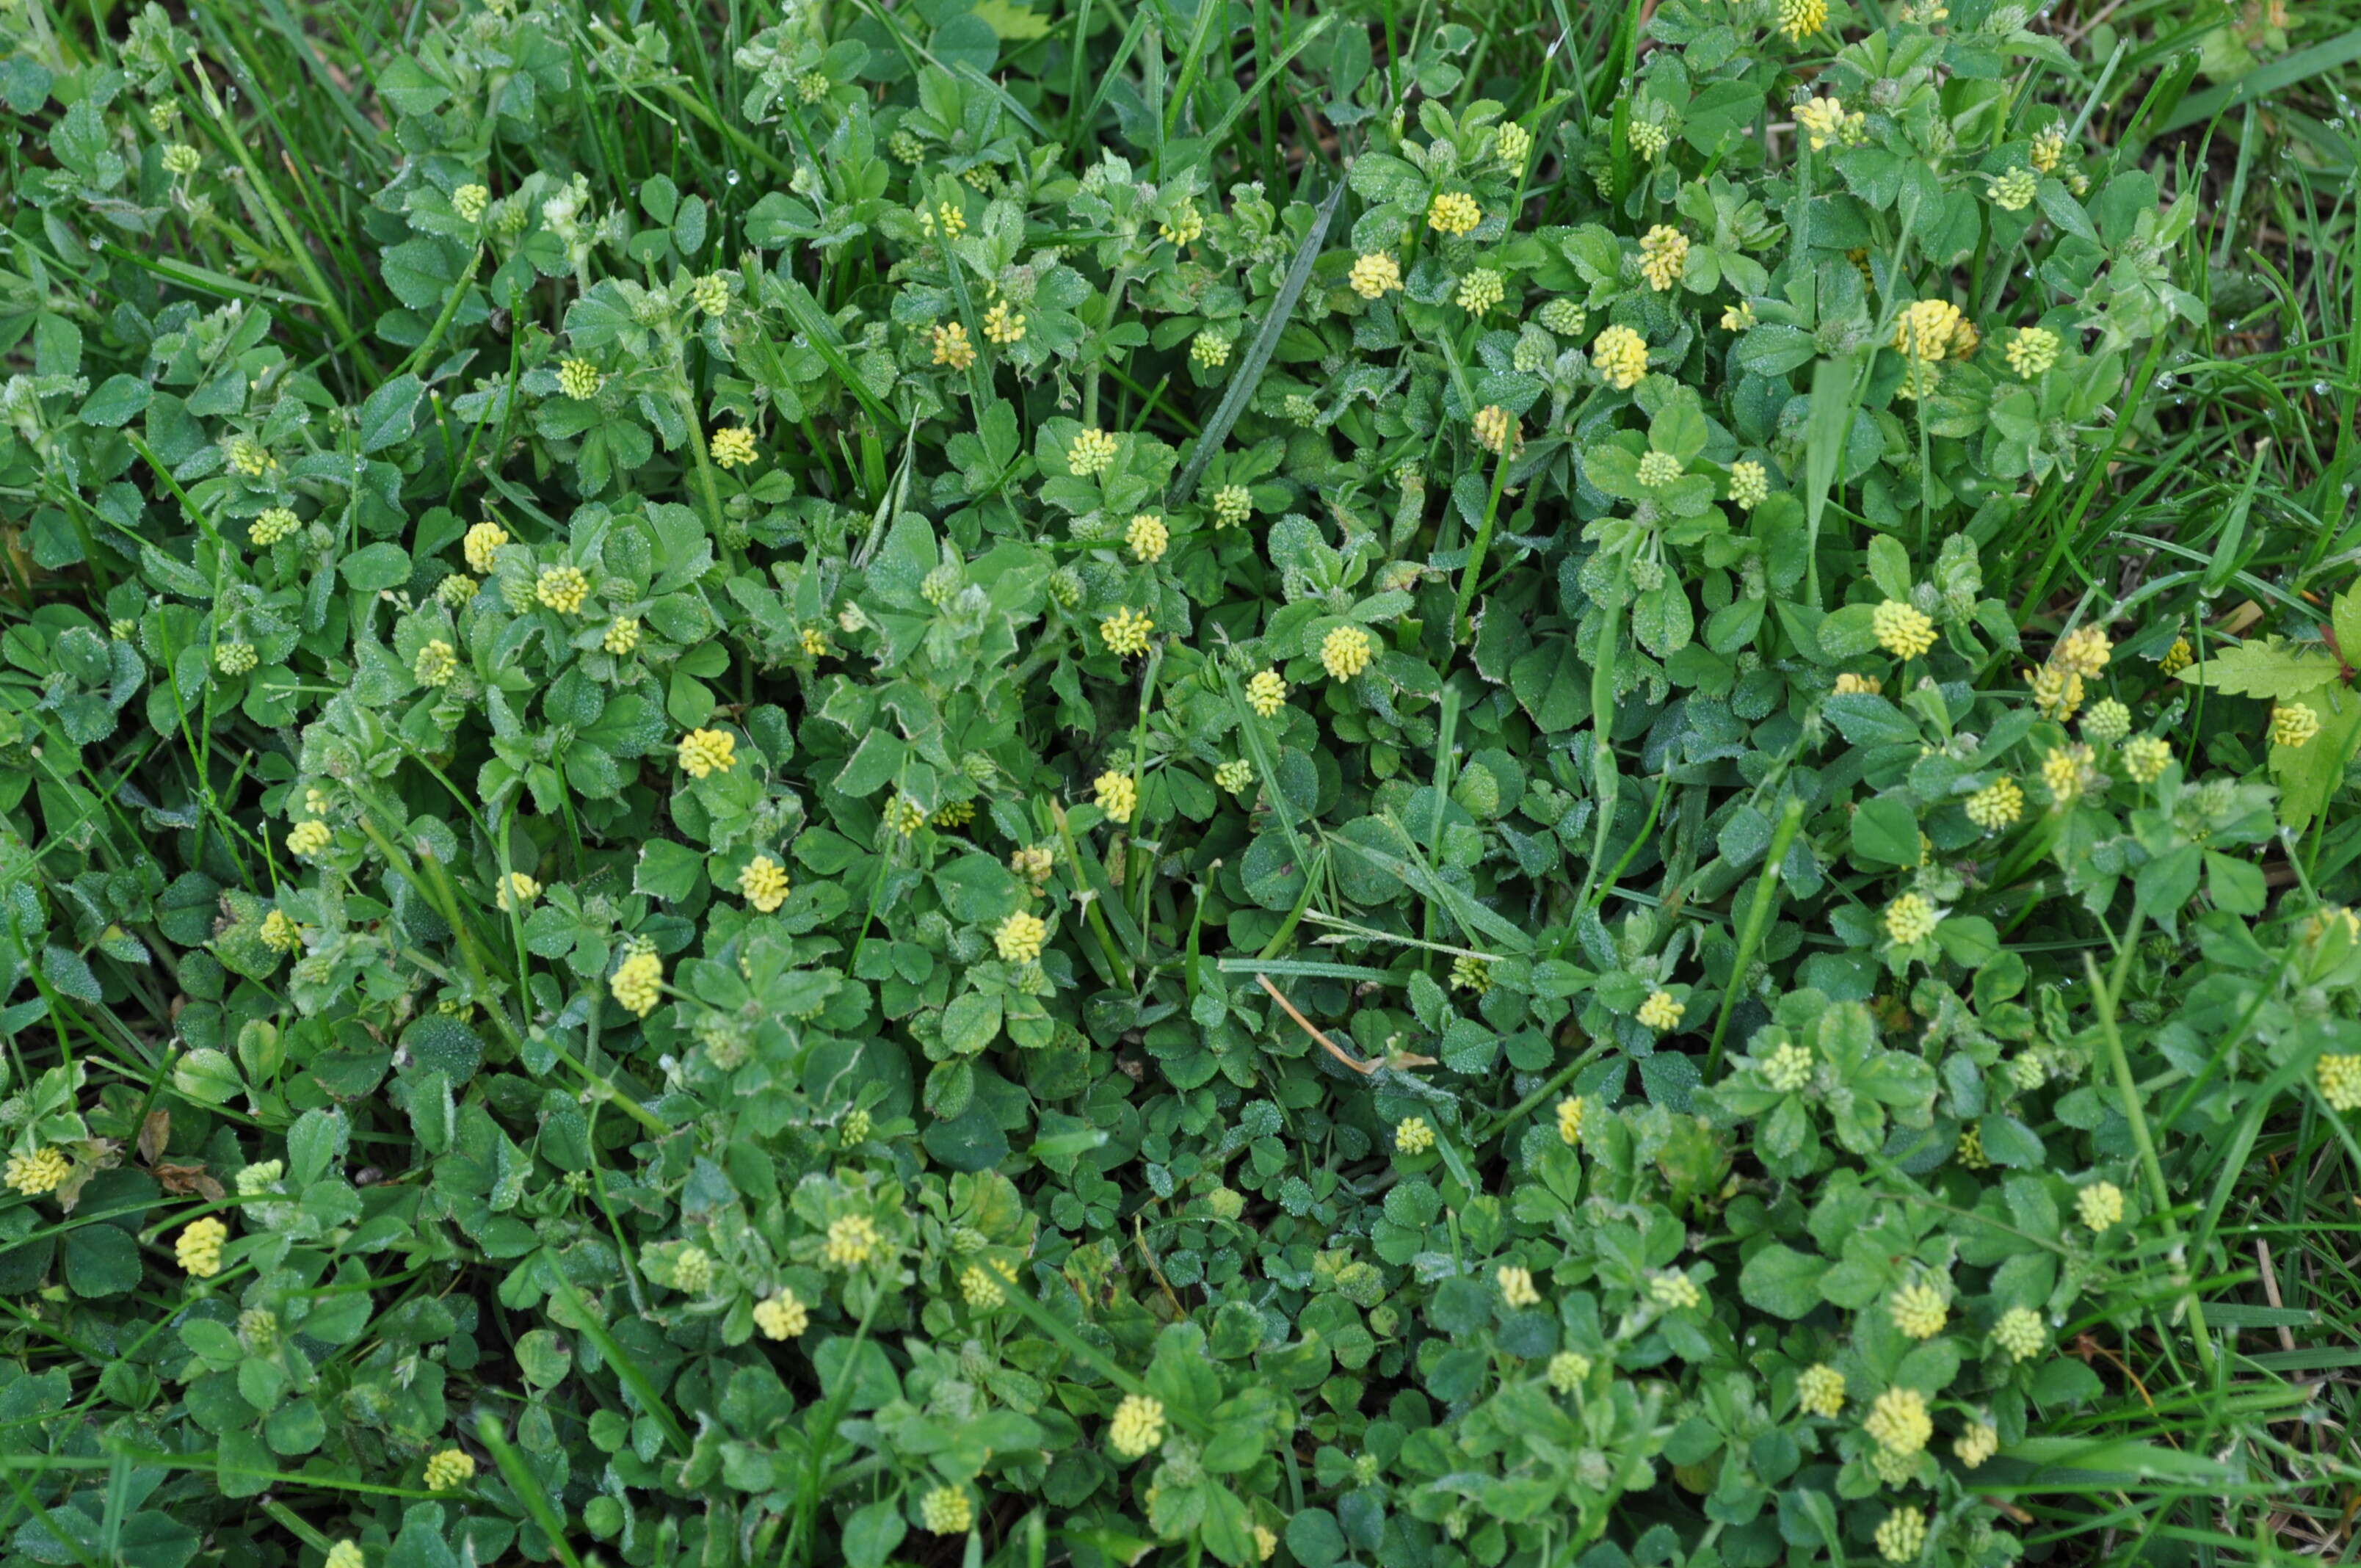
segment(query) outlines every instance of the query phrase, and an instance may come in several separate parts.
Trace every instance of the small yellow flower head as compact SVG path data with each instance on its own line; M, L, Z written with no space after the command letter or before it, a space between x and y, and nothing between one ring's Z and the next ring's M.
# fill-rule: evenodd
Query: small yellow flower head
M1587 1114L1587 1099L1576 1096L1561 1101L1555 1109L1556 1127L1562 1142L1568 1146L1579 1146Z
M544 568L538 576L534 589L534 598L544 606L562 614L577 613L589 594L589 584L586 576L578 568L568 565L555 565Z
M1252 516L1253 501L1251 491L1245 486L1233 484L1222 487L1216 491L1212 509L1216 528L1236 527L1243 524Z
M817 659L827 655L829 651L828 641L824 632L816 628L807 627L798 633L799 649L805 656Z
M1474 197L1467 192L1441 192L1433 199L1428 213L1428 226L1434 232L1453 236L1463 236L1476 228L1482 220L1481 209Z
M1435 1146L1436 1135L1430 1124L1422 1117L1410 1116L1399 1122L1394 1131L1396 1147L1401 1154L1414 1156L1425 1153Z
M1096 427L1088 427L1080 431L1070 444L1066 455L1070 468L1076 477L1093 477L1104 471L1112 465L1118 453L1118 442L1114 435Z
M1891 1563L1905 1563L1916 1561L1923 1552L1928 1534L1927 1519L1923 1510L1915 1507L1896 1508L1876 1529L1875 1542L1882 1556Z
M1542 327L1561 337L1579 338L1587 328L1588 314L1584 306L1570 298L1560 297L1553 299L1544 303L1536 313L1535 319Z
M2292 749L2306 745L2320 733L2322 722L2316 710L2307 704L2298 702L2275 704L2269 728L2269 736L2274 744Z
M14 1191L27 1196L36 1196L55 1190L71 1173L71 1162L62 1151L54 1146L41 1147L29 1154L12 1155L5 1163L5 1184Z
M619 1003L644 1020L660 1002L663 968L660 957L650 951L636 951L624 958L610 980L610 993Z
M619 657L629 655L637 646L641 638L641 624L636 618L618 616L610 623L601 637L601 646L607 653Z
M1366 630L1356 625L1345 624L1334 627L1323 639L1320 655L1323 666L1333 680L1347 680L1358 674L1369 665L1376 650L1375 641Z
M292 510L283 507L266 508L249 526L249 536L256 547L268 548L294 533L300 526L299 517Z
M2076 1197L2077 1212L2084 1225L2095 1233L2101 1233L2124 1221L2125 1211L2125 1197L2120 1189L2111 1182L2101 1180L2081 1189Z
M674 1256L674 1272L677 1288L686 1293L695 1294L702 1293L710 1287L713 1277L713 1262L711 1256L701 1248L692 1245L682 1248Z
M220 1273L222 1249L228 1234L226 1225L218 1218L208 1216L193 1222L181 1232L175 1244L176 1259L186 1273L194 1277L208 1278Z
M1275 1555L1279 1543L1279 1538L1276 1532L1265 1524L1257 1523L1251 1527L1251 1533L1255 1541L1257 1562L1268 1562Z
M1186 202L1175 217L1159 225L1159 237L1181 248L1192 244L1202 236L1205 226L1203 217L1192 202Z
M2017 1306L2006 1310L1996 1321L1991 1334L1993 1343L2015 1362L2023 1362L2038 1354L2047 1345L2048 1336L2038 1313L2030 1308Z
M1762 1069L1766 1085L1776 1093L1794 1093L1805 1089L1811 1080L1816 1062L1811 1050L1798 1042L1789 1041L1779 1045L1763 1062Z
M2011 827L2021 817L2024 806L2024 792L2013 778L2004 775L1967 798L1964 809L1971 821L1989 833Z
M1637 477L1642 486L1653 489L1669 486L1680 478L1685 470L1681 460L1670 452L1650 451L1640 458L1637 466Z
M701 276L691 285L690 299L695 308L708 317L718 317L727 313L730 301L730 278L725 273L716 272Z
M2042 375L2057 363L2061 343L2057 334L2043 327L2020 327L2012 335L2005 348L2005 358L2012 371L2027 379Z
M1127 606L1118 608L1115 613L1101 620L1100 630L1103 640L1110 651L1121 656L1138 656L1148 652L1154 621L1145 614Z
M983 1268L972 1265L961 1276L960 1286L962 1296L970 1307L982 1310L994 1310L1005 1304L1006 1298L1003 1286Z
M302 945L302 929L299 924L282 910L273 909L263 919L258 935L263 943L275 952L290 953Z
M2094 623L2080 626L2059 641L2051 655L2051 662L2087 678L2094 678L2103 673L2111 660L2112 645L2102 626Z
M1508 449L1519 437L1518 421L1499 405L1488 405L1477 412L1473 420L1474 433L1478 444L1488 450L1497 454Z
M1731 466L1729 481L1730 498L1741 510L1750 511L1768 499L1770 488L1767 471L1763 464L1750 460L1741 460Z
M1520 124L1509 121L1499 127L1494 148L1495 155L1502 164L1515 170L1521 170L1532 146L1532 135Z
M443 1450L431 1456L426 1464L423 1481L429 1491L437 1493L454 1490L474 1477L478 1464L472 1456L455 1447Z
M1659 225L1651 227L1640 241L1641 272L1653 291L1669 291L1680 280L1690 247L1689 239L1672 225Z
M1953 1442L1954 1453L1964 1467L1974 1470L1996 1453L1999 1445L1999 1435L1994 1426L1985 1422L1971 1422L1965 1431Z
M1905 1286L1893 1296L1889 1302L1889 1313L1896 1327L1908 1337L1919 1340L1928 1339L1941 1332L1948 1319L1948 1305L1942 1293L1930 1284L1921 1281Z
M2129 731L2133 719L2128 707L2117 699L2104 698L2092 706L2082 718L2081 732L2087 739L2103 743L2110 743L2122 740Z
M908 795L898 795L888 805L884 813L886 823L904 839L913 837L928 822L928 812Z
M458 663L456 650L450 642L437 639L429 641L421 648L413 664L413 674L421 685L438 687L448 685L457 673Z
M1627 390L1637 385L1647 374L1648 347L1645 339L1633 329L1617 323L1605 328L1593 342L1590 357L1608 385L1619 390Z
M1799 1406L1808 1414L1825 1419L1834 1419L1841 1415L1845 1399L1846 1381L1842 1374L1823 1363L1807 1368L1798 1376L1795 1389Z
M920 1501L921 1522L926 1530L936 1535L958 1535L966 1533L973 1525L974 1514L972 1503L965 1492L958 1487L946 1486L933 1488L925 1494Z
M710 439L710 454L714 463L727 470L753 464L759 459L759 450L752 432L741 425L715 430Z
M1964 362L1972 358L1982 345L1981 334L1972 323L1963 316L1955 326L1949 346L1950 356Z
M1879 1395L1863 1427L1868 1435L1887 1452L1904 1457L1922 1452L1934 1431L1923 1395L1914 1389L1894 1387Z
M999 345L1010 345L1021 342L1027 334L1027 319L1023 314L1014 312L1006 301L994 302L987 311L983 320L983 331L987 339Z
M2122 759L2126 772L2135 782L2144 784L2155 783L2171 761L2171 751L2168 743L2155 737L2142 736L2128 740L2122 748Z
M823 1256L830 1266L850 1269L870 1261L881 1246L882 1238L873 1223L865 1215L844 1215L832 1222L829 1229Z
M960 800L946 803L938 808L931 819L939 828L949 829L964 827L973 820L976 809L973 800Z
M1053 872L1055 864L1055 850L1044 845L1020 847L1010 854L1010 867L1013 872L1034 883L1036 893Z
M2045 758L2042 767L2043 783L2049 791L2056 805L2062 806L2070 805L2084 790L2087 748L2073 746L2050 751Z
M1780 0L1778 8L1779 28L1793 42L1800 42L1803 38L1818 33L1826 27L1828 12L1827 0Z
M225 675L238 675L251 672L258 663L258 652L251 642L232 641L219 644L215 651L215 664Z
M563 396L578 400L587 400L596 396L603 384L603 375L595 364L581 357L569 357L562 363L558 373L559 388Z
M963 324L953 322L935 326L931 333L933 363L959 370L965 370L973 365L977 356L977 351Z
M1450 987L1454 990L1469 992L1480 997L1488 993L1491 983L1488 962L1471 954L1461 954L1455 957L1449 977Z
M347 1539L337 1541L331 1546L324 1561L323 1568L366 1568L366 1559L362 1550L357 1541Z
M1677 1027L1686 1010L1685 1004L1677 1001L1666 991L1653 991L1642 1003L1636 1013L1637 1020L1647 1028L1661 1032Z
M2193 652L2188 639L2180 636L2168 650L2160 662L2160 672L2167 676L2175 674L2193 663Z
M2037 133L2032 140L2028 156L2034 169L2043 173L2054 172L2061 160L2066 149L2066 136L2059 127L2053 125Z
M1726 307L1719 323L1722 331L1743 332L1756 325L1759 318L1751 301L1742 301Z
M1933 647L1937 639L1932 620L1914 606L1901 600L1885 599L1873 610L1872 630L1880 644L1888 652L1905 659L1922 656Z
M1031 962L1038 959L1045 948L1048 928L1046 922L1030 913L1019 911L1007 916L994 932L995 948L1001 959L1012 962Z
M2025 677L2033 696L2037 709L2042 717L2064 722L2080 707L2084 693L2081 674L2055 663L2025 672Z
M247 477L260 477L279 467L278 459L261 443L249 436L240 435L233 438L226 444L226 453L231 466L236 473Z
M1882 681L1878 676L1859 674L1851 672L1842 672L1837 676L1832 687L1832 695L1865 695L1875 696L1882 694Z
M1352 266L1348 278L1349 285L1355 293L1367 300L1376 301L1387 293L1402 289L1402 277L1397 258L1389 252L1374 252L1359 256Z
M1517 1266L1503 1266L1496 1270L1496 1280L1505 1304L1512 1310L1528 1308L1538 1304L1541 1299L1529 1269ZM1431 1132L1426 1135L1432 1140Z
M2316 1076L2323 1099L2334 1111L2346 1112L2361 1108L2361 1055L2345 1054L2324 1054L2316 1059Z
M458 187L452 192L451 204L454 212L464 223L477 223L482 220L490 204L490 193L486 186L478 183L467 183Z
M800 1336L809 1326L808 1310L791 1289L783 1287L771 1296L757 1303L752 1310L757 1329L769 1340L781 1341Z
M1232 795L1242 795L1254 784L1255 777L1252 762L1240 757L1218 764L1214 772L1214 780L1218 787Z
M1119 824L1128 822L1137 804L1137 786L1127 773L1111 771L1098 776L1093 784L1095 803L1110 819Z
M1269 718L1278 714L1285 705L1289 688L1284 679L1272 670L1266 669L1257 673L1247 681L1245 691L1249 707L1260 717Z
M785 904L791 888L791 880L783 863L768 855L755 855L741 871L736 880L738 888L750 905L763 914L775 913Z
M678 765L694 778L701 779L717 773L728 773L734 766L734 736L727 731L710 729L697 729L685 734L675 747Z
M1654 120L1643 119L1631 122L1629 128L1629 138L1631 147L1644 161L1653 163L1670 145L1670 129L1664 125Z
M2018 1089L2026 1092L2031 1092L2039 1089L2048 1081L2048 1073L2040 1058L2028 1051L2011 1058L2008 1067L2009 1077Z
M544 886L526 872L512 871L496 883L496 905L503 912L522 908L540 895Z
M1126 540L1136 559L1143 563L1151 563L1162 558L1169 545L1170 532L1161 518L1142 512L1134 516L1127 526Z
M2019 167L2009 170L1993 181L1990 188L1990 198L1995 206L2004 211L2018 212L2030 205L2037 193L2038 178L2030 169Z
M184 143L175 143L165 147L161 158L162 166L170 174L185 177L197 171L202 165L202 155L195 147Z
M1201 369L1217 368L1226 364L1231 357L1232 346L1228 338L1213 329L1207 328L1194 334L1191 345L1191 358Z
M1108 1425L1108 1444L1120 1458L1136 1459L1159 1447L1164 1438L1164 1408L1159 1400L1143 1395L1130 1395L1119 1404Z
M291 855L304 859L315 857L328 849L333 841L333 834L325 823L318 820L307 820L295 825L287 834L286 846Z
M1958 307L1945 299L1918 300L1901 313L1894 331L1892 345L1910 359L1925 362L1941 361L1949 348L1962 315Z
M455 610L464 607L475 597L478 585L477 580L462 573L448 573L437 586L434 596L437 602L445 607Z
M1505 296L1505 280L1499 272L1490 268L1477 268L1462 280L1455 299L1461 309L1475 316L1481 316L1502 302Z
M1906 892L1890 903L1884 911L1883 921L1890 938L1898 946L1912 946L1932 936L1940 919L1938 913L1921 894Z
M1794 113L1796 126L1806 134L1811 151L1822 150L1841 136L1845 122L1845 113L1841 101L1834 96L1814 98L1795 106Z
M463 554L467 565L478 574L488 573L494 567L496 551L510 542L511 535L496 522L484 521L472 526L463 538Z
M1553 1390L1561 1395L1570 1395L1582 1387L1589 1376L1593 1365L1589 1357L1575 1351L1560 1351L1552 1356L1546 1367L1546 1377Z
M1649 1280L1650 1296L1658 1305L1669 1310L1686 1310L1697 1307L1703 1300L1701 1289L1686 1273L1669 1269L1655 1273Z

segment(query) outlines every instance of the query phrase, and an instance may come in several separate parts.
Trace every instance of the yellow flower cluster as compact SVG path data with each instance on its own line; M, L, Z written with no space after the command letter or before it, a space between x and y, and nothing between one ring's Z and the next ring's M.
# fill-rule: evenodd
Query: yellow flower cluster
M1264 669L1250 678L1245 686L1247 703L1258 716L1267 718L1274 717L1284 706L1288 694L1287 683L1274 670Z
M809 1321L808 1310L793 1290L783 1287L771 1296L757 1303L752 1310L756 1326L769 1340L779 1341L797 1337L807 1331Z
M1794 1093L1805 1089L1810 1082L1815 1065L1813 1054L1809 1048L1796 1042L1790 1041L1781 1044L1764 1061L1762 1069L1767 1086L1778 1093Z
M1930 363L1943 359L1951 347L1955 334L1963 319L1960 309L1948 300L1926 299L1917 301L1905 310L1897 321L1892 345L1912 360Z
M2039 1353L2048 1343L2048 1335L2038 1313L2031 1308L2017 1306L2004 1310L1995 1323L1991 1336L1994 1343L2016 1362L2022 1362Z
M1136 656L1146 653L1149 645L1149 634L1154 630L1154 622L1146 615L1128 607L1120 607L1113 615L1103 620L1100 624L1102 637L1110 651L1124 656Z
M1541 1299L1530 1270L1522 1266L1510 1265L1499 1267L1496 1271L1496 1280L1504 1303L1513 1310L1536 1306Z
M1971 821L1988 832L2003 829L2013 825L2021 817L2024 805L2023 791L2014 779L2005 775L1969 796L1964 808Z
M1370 663L1376 650L1375 641L1367 630L1357 625L1345 624L1334 627L1323 640L1320 656L1323 666L1333 680L1347 680L1360 674Z
M882 1245L882 1238L873 1221L864 1215L850 1214L839 1217L829 1225L823 1251L824 1259L830 1266L850 1269L870 1261Z
M2342 1113L2361 1109L2361 1054L2323 1054L2316 1060L2315 1076L2323 1098L2332 1109Z
M963 324L954 322L934 327L931 335L933 363L964 371L975 363L977 351Z
M972 1527L974 1514L972 1502L962 1489L947 1486L934 1488L925 1494L920 1502L921 1521L925 1529L937 1535L964 1534Z
M496 905L503 912L522 908L537 897L543 890L542 884L525 871L512 871L496 883Z
M413 675L421 685L438 687L448 685L457 673L458 663L456 649L446 641L436 639L430 641L421 648L413 664Z
M1669 291L1681 278L1690 247L1690 240L1676 228L1667 225L1655 225L1640 240L1641 272L1653 291Z
M1120 824L1128 822L1137 804L1137 787L1130 775L1122 772L1109 771L1099 775L1093 782L1094 802L1110 819Z
M2057 334L2040 327L2020 327L2012 336L2005 349L2005 356L2011 370L2022 377L2029 378L2041 375L2053 367L2059 356L2060 342Z
M2275 704L2269 726L2269 735L2273 744L2292 749L2306 745L2320 733L2322 722L2317 711L2307 704L2297 702Z
M1890 938L1898 946L1912 946L1932 936L1939 923L1940 916L1925 897L1916 893L1905 893L1890 903L1884 911L1883 923Z
M1120 1457L1135 1460L1162 1444L1164 1431L1164 1408L1159 1400L1142 1395L1130 1395L1121 1401L1109 1423L1108 1443Z
M1658 1305L1672 1310L1692 1310L1701 1304L1703 1299L1700 1288L1687 1274L1677 1270L1664 1270L1652 1276L1649 1284L1651 1297Z
M488 573L493 568L497 550L509 542L511 537L503 528L490 521L473 525L467 532L462 541L463 555L470 568L478 573Z
M1006 917L994 931L995 948L1002 959L1013 962L1029 962L1038 960L1045 948L1048 932L1047 922L1029 913L1019 910Z
M693 777L701 779L716 773L730 773L734 765L734 737L728 731L711 729L697 729L684 735L675 747L678 765Z
M1938 641L1932 620L1924 613L1906 602L1888 598L1878 605L1872 614L1872 629L1881 646L1893 654L1906 659L1924 655Z
M1806 1413L1825 1419L1834 1419L1841 1415L1845 1401L1846 1381L1842 1374L1823 1364L1816 1364L1798 1375L1795 1390L1799 1405Z
M661 959L652 951L636 951L624 958L610 980L610 993L618 1003L643 1020L652 1013L659 1002L663 968Z
M1642 1003L1635 1015L1639 1024L1661 1033L1678 1026L1686 1010L1685 1003L1677 1001L1666 991L1658 990L1653 992Z
M1769 477L1763 464L1749 460L1741 460L1732 464L1729 482L1730 497L1732 502L1742 510L1751 511L1768 499L1770 493Z
M323 1568L366 1568L366 1557L357 1542L350 1539L344 1539L331 1546L323 1563Z
M220 1273L223 1245L228 1235L226 1225L218 1218L207 1216L192 1223L181 1232L175 1244L176 1259L184 1271L193 1277L209 1278Z
M1975 1469L1998 1451L1999 1438L1996 1429L1988 1422L1972 1422L1954 1442L1953 1451L1965 1468Z
M2101 1233L2124 1221L2125 1211L2125 1197L2121 1190L2112 1182L2101 1180L2081 1189L2076 1197L2077 1212L2084 1225L2095 1233Z
M573 614L579 611L589 592L589 584L585 573L571 565L553 565L543 568L536 580L533 596L540 604L560 614Z
M477 223L482 219L490 203L490 193L487 186L472 182L460 185L451 192L451 203L454 213L465 223Z
M299 517L292 510L283 507L274 507L264 510L249 526L249 536L255 545L267 548L291 535L300 526Z
M759 451L752 431L741 426L717 429L712 434L709 447L712 462L726 469L752 465L758 460Z
M1205 226L1203 217L1192 202L1184 202L1180 210L1173 218L1159 225L1159 237L1179 247L1187 247L1202 237Z
M562 362L558 373L559 389L563 396L578 400L587 400L596 396L603 384L603 376L595 364L581 357L569 357Z
M1591 360L1609 387L1625 391L1637 385L1647 374L1648 345L1645 339L1633 329L1619 324L1606 327L1592 343Z
M330 847L333 840L332 831L324 821L307 820L294 826L287 835L286 845L290 852L299 858L309 859L321 853Z
M1828 15L1827 0L1781 0L1778 7L1779 27L1792 42L1799 42L1805 38L1817 34L1825 28Z
M2051 794L2054 804L2061 807L2070 805L2082 794L2087 783L2086 767L2090 755L2088 747L2075 745L2050 751L2045 757L2041 769L2043 783Z
M987 310L983 322L983 329L986 338L997 345L1009 345L1021 342L1027 334L1027 319L1023 314L1016 313L1006 302L997 302Z
M12 1155L5 1163L5 1184L12 1190L27 1196L36 1196L52 1191L61 1185L71 1172L71 1162L60 1149L52 1146L41 1147L29 1154Z
M2105 670L2112 658L2112 644L2102 625L2087 622L2070 632L2057 643L2051 654L2051 663L2087 678L2095 678Z
M1832 687L1832 695L1863 695L1875 696L1882 694L1882 680L1877 676L1859 674L1851 672L1843 672L1837 676Z
M1922 1452L1934 1431L1924 1396L1915 1389L1894 1387L1879 1396L1864 1423L1864 1431L1886 1452L1904 1457Z
M1474 197L1467 192L1442 192L1433 197L1428 212L1428 225L1435 232L1452 236L1464 236L1476 228L1482 220L1481 209Z
M2173 675L2193 663L2193 652L2187 637L2177 638L2159 663L2160 673L2168 676Z
M1242 794L1252 785L1255 777L1251 762L1240 757L1218 764L1214 772L1214 779L1217 785L1225 791L1234 795Z
M774 913L783 906L791 889L790 877L782 862L767 855L756 855L741 870L736 885L751 905L761 913Z
M1904 1563L1915 1561L1923 1552L1928 1532L1927 1519L1923 1510L1915 1507L1902 1507L1893 1510L1875 1530L1875 1543L1882 1556L1891 1563Z
M301 926L283 910L273 909L265 916L258 935L266 946L280 953L292 952L302 942Z
M1497 454L1506 451L1516 439L1518 432L1517 420L1499 405L1488 405L1477 412L1472 422L1477 443L1486 449Z
M2135 782L2144 784L2155 783L2171 761L2170 748L2167 742L2152 736L2142 736L2127 740L2121 751L2125 771Z
M1348 284L1354 292L1366 300L1376 301L1387 293L1402 289L1402 277L1397 258L1387 252L1374 252L1358 256L1348 273Z
M1948 1320L1948 1304L1942 1293L1932 1285L1921 1281L1907 1285L1894 1294L1889 1303L1889 1313L1897 1329L1911 1339L1928 1340L1941 1332Z
M430 1492L444 1492L452 1490L472 1479L477 1471L477 1463L472 1456L455 1447L443 1450L429 1457L424 1469L423 1484Z
M1423 1154L1435 1146L1436 1135L1430 1124L1421 1116L1405 1117L1398 1123L1394 1131L1396 1147L1402 1154L1413 1156Z
M1589 1376L1593 1365L1589 1357L1574 1351L1560 1351L1553 1355L1547 1365L1545 1376L1553 1389L1560 1395L1571 1395L1585 1383Z
M1455 294L1455 302L1471 315L1480 316L1499 304L1505 297L1505 280L1498 270L1488 268L1477 268L1463 279Z
M1080 431L1070 444L1066 455L1070 469L1077 477L1093 477L1104 471L1112 465L1118 453L1118 443L1114 435L1095 427L1088 427Z
M1169 545L1170 531L1163 520L1151 514L1142 513L1134 516L1127 526L1126 539L1136 559L1143 563L1151 563L1162 558Z
M1579 1146L1587 1115L1587 1100L1579 1095L1561 1101L1555 1109L1556 1127L1562 1142L1569 1146Z

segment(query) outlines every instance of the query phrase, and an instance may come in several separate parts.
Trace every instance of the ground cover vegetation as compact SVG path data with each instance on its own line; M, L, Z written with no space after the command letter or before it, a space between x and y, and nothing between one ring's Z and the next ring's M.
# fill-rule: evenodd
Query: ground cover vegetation
M2275 1563L2349 1548L2361 1056L2355 479L2354 120L2333 16L2148 4L2046 15L1994 0L1665 0L1642 7L1117 0L191 6L0 6L7 225L0 254L0 1563L425 1568L477 1563L1131 1565Z

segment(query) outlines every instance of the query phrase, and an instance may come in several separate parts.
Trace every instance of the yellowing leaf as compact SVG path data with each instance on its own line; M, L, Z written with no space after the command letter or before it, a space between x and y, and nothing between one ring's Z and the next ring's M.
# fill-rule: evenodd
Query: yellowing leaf
M2275 636L2262 641L2250 641L2210 656L2203 663L2181 671L2178 678L2233 695L2279 700L2294 697L2338 678L2342 673L2336 661L2323 652L2301 649Z
M974 15L985 21L1003 40L1022 41L1041 38L1049 31L1050 20L1011 0L981 0L973 8Z

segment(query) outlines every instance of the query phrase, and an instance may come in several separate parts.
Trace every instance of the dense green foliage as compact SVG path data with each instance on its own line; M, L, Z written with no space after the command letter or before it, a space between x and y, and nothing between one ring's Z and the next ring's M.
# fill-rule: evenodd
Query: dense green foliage
M0 1200L0 1564L1016 1564L1571 1565L2272 1560L2276 1508L2355 1465L2285 1435L2318 1391L2238 1332L2312 1326L2254 1241L2257 1171L2361 1169L2361 924L2350 795L2361 601L2326 510L2353 420L2290 457L2154 394L2213 340L2198 174L2155 151L2194 69L2082 60L2016 5L1683 0L1594 15L953 0L611 15L555 0L366 16L70 15L20 0L0 12L11 209L0 261L0 783L7 1194ZM2246 68L2244 35L2206 35L2210 72Z

